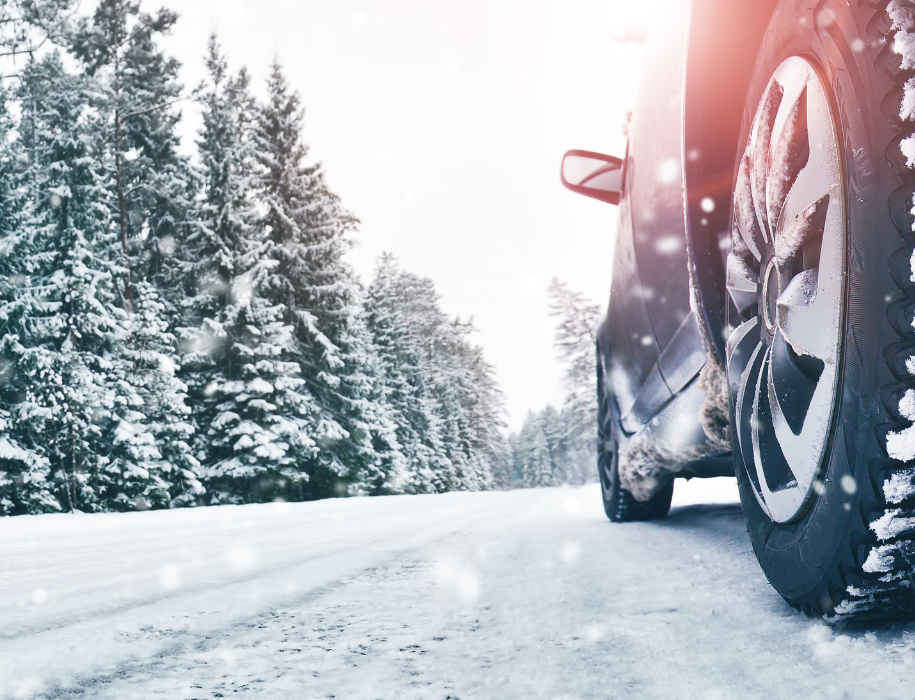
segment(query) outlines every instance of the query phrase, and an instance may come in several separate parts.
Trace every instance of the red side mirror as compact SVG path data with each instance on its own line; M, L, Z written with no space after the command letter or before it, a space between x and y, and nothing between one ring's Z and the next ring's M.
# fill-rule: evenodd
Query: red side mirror
M619 204L622 191L622 175L623 161L615 157L593 152L578 150L570 150L563 156L561 171L562 184L571 191L615 205Z

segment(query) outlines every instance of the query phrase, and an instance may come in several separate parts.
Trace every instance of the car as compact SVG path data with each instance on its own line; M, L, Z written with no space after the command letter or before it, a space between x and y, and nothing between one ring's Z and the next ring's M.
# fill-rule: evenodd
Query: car
M653 520L668 514L675 478L735 475L750 541L767 579L788 603L811 614L836 619L909 617L915 608L915 494L911 424L915 416L915 359L912 195L915 176L899 146L914 130L900 115L906 81L914 76L893 42L901 22L915 22L898 0L672 0L648 40L640 92L629 124L627 149L622 159L580 149L566 153L560 171L566 188L620 207L609 306L597 335L598 469L606 514L614 522Z

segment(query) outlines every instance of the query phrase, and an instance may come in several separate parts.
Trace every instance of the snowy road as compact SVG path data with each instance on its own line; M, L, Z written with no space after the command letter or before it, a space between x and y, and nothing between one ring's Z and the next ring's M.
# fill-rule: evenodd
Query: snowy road
M304 504L233 507L121 515L21 517L0 522L0 697L212 699L216 697L473 700L477 698L915 698L915 627L864 631L835 630L790 610L766 584L749 547L736 504L688 505L701 500L729 501L734 489L718 481L680 486L670 518L659 524L612 525L602 516L596 487L435 496L337 500Z

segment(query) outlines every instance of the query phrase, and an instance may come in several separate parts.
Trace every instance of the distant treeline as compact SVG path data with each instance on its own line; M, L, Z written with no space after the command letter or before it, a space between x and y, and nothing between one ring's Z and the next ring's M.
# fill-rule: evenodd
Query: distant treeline
M555 279L550 288L551 312L558 322L555 340L556 347L565 366L567 394L562 410L549 406L539 412L531 412L527 417L520 432L509 437L509 458L506 477L511 486L537 487L587 483L596 479L596 366L595 345L599 308Z

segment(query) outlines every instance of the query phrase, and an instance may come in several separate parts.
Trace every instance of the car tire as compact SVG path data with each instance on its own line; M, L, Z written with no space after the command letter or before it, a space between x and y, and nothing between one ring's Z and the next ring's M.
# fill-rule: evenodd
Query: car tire
M605 376L601 362L598 357L597 377L598 397L597 465L604 509L608 518L614 523L657 520L665 517L669 511L674 487L673 480L648 501L637 501L632 494L621 486L618 469L619 455L619 443L617 439L613 411L615 401L611 393L606 390Z
M886 435L909 425L899 414L899 398L914 384L905 362L915 351L912 321L915 299L910 262L914 240L910 213L914 179L899 150L899 140L912 132L898 119L902 85L909 76L892 50L893 34L885 3L868 0L780 0L763 40L746 101L734 191L732 248L728 258L729 322L728 367L731 431L740 496L753 549L769 581L788 603L813 615L879 618L910 616L915 609L915 529L904 517L915 509L915 498L888 503L888 486L905 466L887 456ZM802 209L801 196L811 201Z

